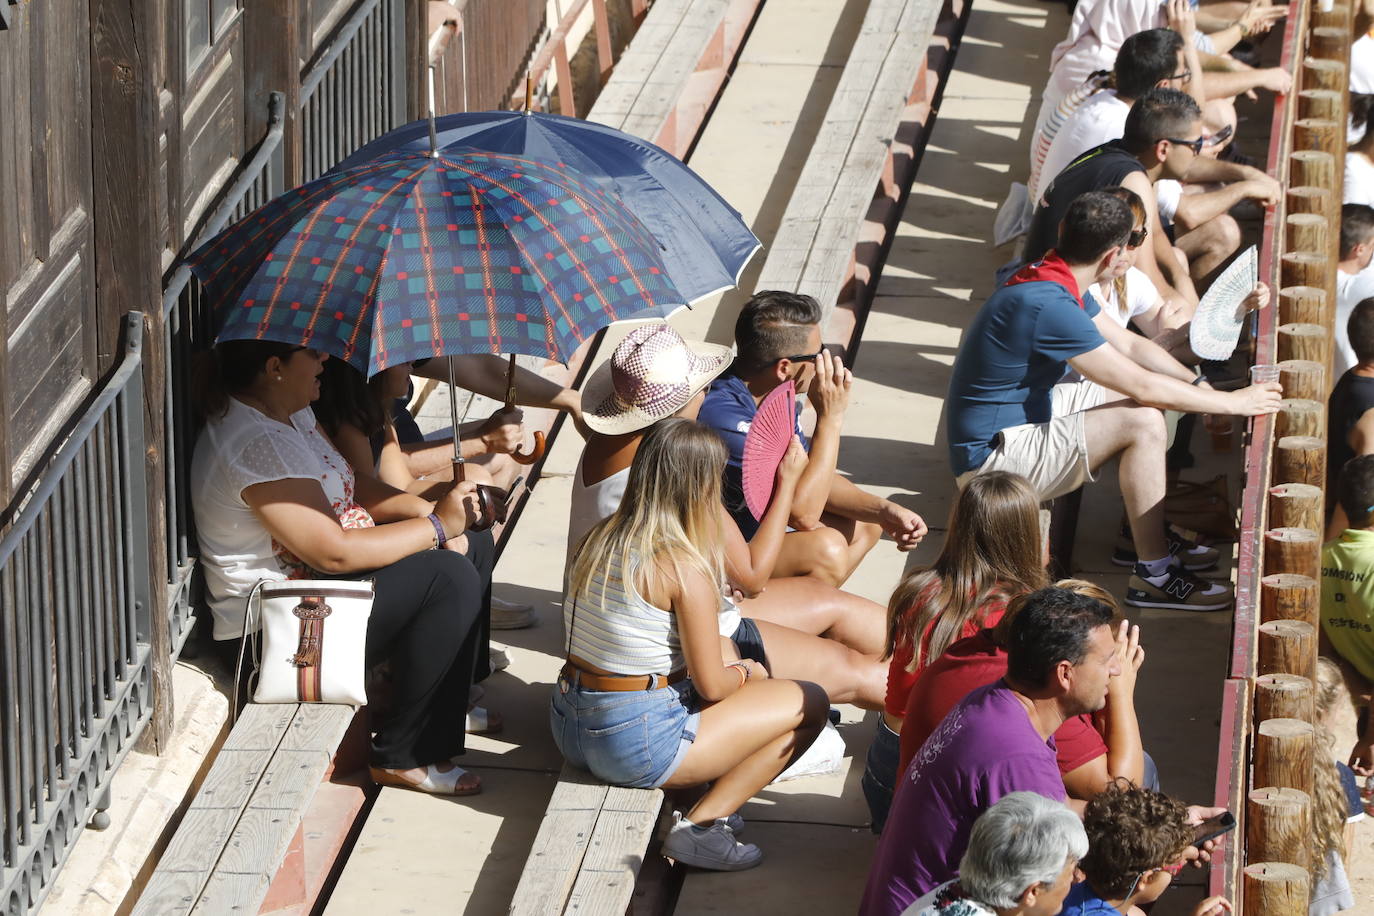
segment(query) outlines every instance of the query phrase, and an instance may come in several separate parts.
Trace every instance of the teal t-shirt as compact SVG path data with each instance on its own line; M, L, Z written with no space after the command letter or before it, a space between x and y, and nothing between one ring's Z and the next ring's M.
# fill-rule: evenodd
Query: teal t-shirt
M1362 529L1347 529L1339 538L1328 543L1323 549L1321 576L1321 625L1336 651L1357 668L1364 677L1374 680L1374 531Z

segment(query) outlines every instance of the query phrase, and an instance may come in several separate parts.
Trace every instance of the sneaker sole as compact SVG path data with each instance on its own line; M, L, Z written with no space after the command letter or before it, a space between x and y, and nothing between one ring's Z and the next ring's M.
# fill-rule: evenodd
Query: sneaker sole
M1209 571L1217 569L1219 565L1219 561L1212 561L1204 565L1193 565L1183 564L1183 568L1187 571L1192 572L1200 572ZM1128 568L1134 567L1137 561L1133 558L1129 559L1120 558L1115 553L1111 558L1111 563L1119 567Z
M1234 602L1233 598L1221 602L1208 604L1186 603L1135 595L1128 593L1124 603L1130 606L1143 608L1170 609L1210 612L1230 608Z
M514 619L500 619L494 613L489 627L493 630L511 630L529 628L534 626L538 621L537 616L531 611L527 616Z
M736 872L750 869L760 864L764 860L762 855L755 859L744 863L725 864L712 860L708 862L704 860L695 861L689 856L673 856L664 851L663 856L671 865L682 865L705 870L723 872Z

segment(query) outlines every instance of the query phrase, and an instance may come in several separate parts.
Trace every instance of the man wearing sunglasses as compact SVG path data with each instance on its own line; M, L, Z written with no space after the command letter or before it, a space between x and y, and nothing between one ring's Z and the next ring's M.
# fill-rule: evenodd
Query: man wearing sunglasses
M892 537L900 551L914 550L928 530L920 516L898 504L865 491L837 472L840 433L853 379L841 359L822 348L820 325L823 316L820 305L812 296L782 291L759 291L744 305L735 327L736 358L732 367L713 382L698 413L698 422L716 429L730 450L722 492L726 506L748 540L757 531L758 523L745 505L741 483L744 441L762 399L779 386L791 380L799 393L805 392L818 417L810 441L797 430L809 452L809 462L796 487L788 532L774 567L773 577L811 575L839 587L884 533Z

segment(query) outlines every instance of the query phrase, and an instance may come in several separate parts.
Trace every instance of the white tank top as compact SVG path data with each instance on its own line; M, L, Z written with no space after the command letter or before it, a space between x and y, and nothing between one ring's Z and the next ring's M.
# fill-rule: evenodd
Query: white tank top
M606 671L619 675L669 674L685 667L675 615L649 603L640 596L624 575L618 560L613 560L605 575L595 574L576 596L564 597L564 621L570 653Z

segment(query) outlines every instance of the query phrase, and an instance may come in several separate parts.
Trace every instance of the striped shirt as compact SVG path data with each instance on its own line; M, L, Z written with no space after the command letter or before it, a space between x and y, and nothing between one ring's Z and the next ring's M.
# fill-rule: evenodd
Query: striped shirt
M605 671L619 675L669 674L686 666L675 615L646 602L624 578L618 558L611 562L606 575L593 574L584 588L564 601L564 620L570 653Z

